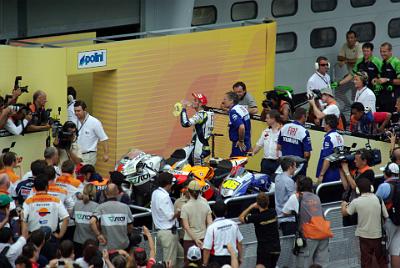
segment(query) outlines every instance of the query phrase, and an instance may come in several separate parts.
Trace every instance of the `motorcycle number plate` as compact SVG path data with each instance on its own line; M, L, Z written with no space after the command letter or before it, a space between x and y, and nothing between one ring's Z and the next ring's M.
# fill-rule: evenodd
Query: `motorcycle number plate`
M222 187L226 189L235 190L238 188L241 183L234 180L227 180L224 182L223 183Z

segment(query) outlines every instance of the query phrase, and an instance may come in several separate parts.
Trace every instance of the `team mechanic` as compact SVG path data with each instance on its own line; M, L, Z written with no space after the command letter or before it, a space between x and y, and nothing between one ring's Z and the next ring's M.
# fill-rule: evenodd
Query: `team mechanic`
M207 100L206 96L200 93L192 93L193 98L193 102L191 104L192 108L197 112L189 119L186 111L187 103L184 103L182 111L180 115L182 127L189 127L194 126L192 137L192 144L194 145L193 156L193 161L194 165L202 165L204 158L210 155L210 149L208 141L212 133L214 125L214 113L210 111L205 111L204 109L207 104Z

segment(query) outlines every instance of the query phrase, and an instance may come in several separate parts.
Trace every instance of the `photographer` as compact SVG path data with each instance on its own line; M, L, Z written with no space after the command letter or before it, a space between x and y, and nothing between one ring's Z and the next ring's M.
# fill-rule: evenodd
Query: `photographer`
M61 128L57 130L57 135L54 141L53 145L58 149L59 157L59 165L61 165L64 161L68 160L72 160L76 164L80 164L82 161L82 154L79 146L77 142L77 135L76 137L77 129L75 123L67 120Z
M9 117L12 111L11 112L11 107L6 107L6 104L4 98L0 96L0 129L3 129L5 126Z
M309 101L310 106L311 104L312 109L311 109L314 115L318 121L322 120L328 115L335 115L338 119L338 124L337 128L341 130L345 129L344 128L342 120L340 118L340 111L336 103L336 101L333 95L332 89L328 88L323 88L317 93L319 93L317 97L313 94L311 99ZM322 102L322 103L327 105L326 106L325 108L322 112L318 107L317 102L320 98ZM325 120L323 120L321 126L324 127L326 123Z
M292 111L290 102L284 96L283 97L284 93L283 91L280 95L278 92L280 90L275 89L272 91L270 91L266 93L266 98L267 99L262 102L263 109L261 113L260 119L265 122L267 113L271 110L277 110L281 115L281 119L282 123L286 123L289 119L291 116Z
M350 202L358 196L356 192L357 182L359 179L363 178L367 179L373 184L375 176L374 172L369 165L372 159L371 152L364 148L359 150L355 154L354 163L356 169L351 171L348 162L342 162L341 167L341 176L343 187L345 191L343 195L343 201ZM357 223L357 217L350 217L346 216L348 217L343 217L343 226L348 226L353 225Z
M47 101L47 96L45 92L40 90L37 90L33 95L33 103L29 105L29 109L31 110L32 114L32 119L29 124L27 128L28 132L39 131L47 130L50 128L49 119L49 111L45 109L45 105Z
M5 129L9 132L14 135L18 135L22 134L28 124L31 119L32 121L32 116L27 106L21 105L16 105L14 106L9 106L11 109L11 114L7 120L7 122L5 126Z
M324 158L334 153L334 148L339 148L344 146L344 140L342 136L336 130L338 124L338 120L336 116L337 115L329 114L325 116L325 126L324 128L327 133L325 134L323 142L319 160L317 168L316 176L318 179L318 183L335 181L339 180L340 176L339 171L339 167L334 167L330 166L330 161Z

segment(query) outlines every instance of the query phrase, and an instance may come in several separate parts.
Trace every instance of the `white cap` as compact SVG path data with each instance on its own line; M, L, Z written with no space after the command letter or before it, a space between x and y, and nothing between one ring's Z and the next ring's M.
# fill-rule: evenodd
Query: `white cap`
M201 259L201 252L200 248L194 245L195 246L191 246L188 250L187 254L187 258L191 261L197 261Z
M222 268L232 268L232 266L228 264L226 264L221 267Z
M385 167L381 168L381 171L383 171L387 168L392 174L394 174L398 175L400 172L399 165L395 163L391 163L389 164Z

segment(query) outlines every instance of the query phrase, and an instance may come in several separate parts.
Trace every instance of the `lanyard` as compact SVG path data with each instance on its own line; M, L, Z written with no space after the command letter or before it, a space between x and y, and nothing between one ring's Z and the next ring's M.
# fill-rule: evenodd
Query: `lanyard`
M84 121L83 122L77 132L78 136L79 134L79 133L82 128L85 124L88 119L89 115L90 114L87 114ZM78 119L77 126L79 121Z
M316 73L321 80L323 80L323 82L328 86L326 87L330 88L330 86L328 82L327 83L327 79L326 81L325 78L317 72Z
M367 87L364 87L360 92L361 93L357 94L358 92L356 92L355 102L359 101L358 100L365 91Z

